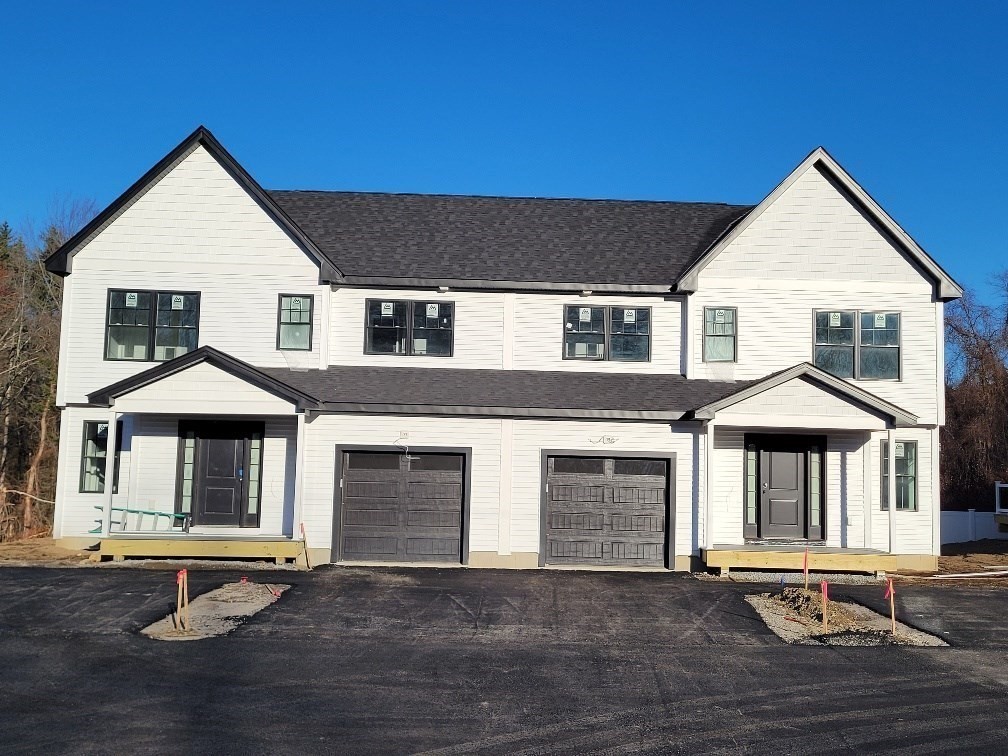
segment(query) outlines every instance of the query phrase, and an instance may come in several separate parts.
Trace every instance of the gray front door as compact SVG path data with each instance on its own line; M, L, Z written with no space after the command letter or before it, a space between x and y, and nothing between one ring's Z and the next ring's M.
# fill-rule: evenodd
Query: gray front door
M180 436L183 440L191 432L194 436L194 462L190 467L184 442L180 450L178 476L183 486L188 478L192 480L191 523L197 526L257 527L259 523L259 488L261 483L263 423L256 423L223 421L219 422L208 421L197 423L180 423ZM175 507L179 512L180 498Z
M667 459L552 456L547 459L545 510L544 564L573 564L663 566L667 564L667 537L669 464Z
M765 449L760 452L761 509L761 536L773 538L805 539L805 515L806 509L805 486L805 451L789 449Z
M426 562L460 562L463 520L464 456L459 454L350 451L343 454L343 487L340 512L340 548L342 559L352 561Z

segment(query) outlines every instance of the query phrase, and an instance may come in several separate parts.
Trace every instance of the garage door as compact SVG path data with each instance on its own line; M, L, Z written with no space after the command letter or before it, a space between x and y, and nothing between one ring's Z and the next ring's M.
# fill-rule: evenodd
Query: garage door
M464 456L455 454L432 454L391 452L351 451L344 453L340 536L342 559L347 560L406 562L459 562L461 556Z
M546 519L545 562L549 564L574 564L664 566L666 562L669 463L667 459L552 456L547 459Z

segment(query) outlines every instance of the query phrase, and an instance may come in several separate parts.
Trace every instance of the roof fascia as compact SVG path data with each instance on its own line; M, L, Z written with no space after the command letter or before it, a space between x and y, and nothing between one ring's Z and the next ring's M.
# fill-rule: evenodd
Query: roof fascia
M199 126L147 172L78 232L45 259L45 266L50 272L62 276L71 275L73 255L88 243L198 147L203 146L222 166L256 201L270 216L320 267L320 279L322 283L342 281L342 273L313 242L204 126Z
M821 165L863 208L931 276L936 286L938 298L944 300L955 299L962 295L963 289L908 235L823 147L817 147L746 216L713 244L683 272L676 284L676 291L692 293L697 290L699 274L708 265L809 169Z
M809 363L802 363L768 377L724 398L708 404L696 410L692 415L698 420L713 420L719 411L795 379L806 378L819 383L855 401L889 417L897 427L911 427L917 425L917 416L868 392L861 388L834 376Z
M430 405L420 404L332 402L324 402L317 412L323 413L384 414L459 416L482 417L511 417L567 419L659 421L668 422L682 419L686 413L675 410L606 410L493 406Z
M640 294L669 295L674 293L672 286L663 284L580 283L574 282L506 281L483 279L447 279L368 276L358 276L350 275L344 277L339 285L348 287L371 288L445 288L458 290L521 291L552 291L585 293Z
M281 381L258 370L249 364L211 347L203 346L176 359L155 366L88 395L89 404L111 406L115 399L202 363L207 363L261 389L293 403L300 410L317 407L319 403L315 398Z

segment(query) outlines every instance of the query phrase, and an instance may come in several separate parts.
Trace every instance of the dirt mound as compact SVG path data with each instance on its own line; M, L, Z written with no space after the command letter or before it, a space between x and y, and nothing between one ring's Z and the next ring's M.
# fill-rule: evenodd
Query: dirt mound
M35 538L25 540L0 543L0 563L13 564L50 564L54 563L69 564L77 564L87 559L89 553L79 550L72 550L56 545L51 538Z

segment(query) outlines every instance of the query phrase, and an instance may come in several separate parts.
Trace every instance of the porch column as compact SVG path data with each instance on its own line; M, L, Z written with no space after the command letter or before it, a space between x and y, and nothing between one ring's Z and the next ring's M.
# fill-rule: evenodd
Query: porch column
M707 422L706 427L704 454L703 456L705 489L704 494L704 541L708 549L713 548L714 544L713 525L713 478L714 438L715 424L713 420Z
M111 529L113 488L115 469L115 451L117 443L117 413L113 408L109 410L106 446L104 486L103 490L104 502L102 535L108 537Z
M293 537L296 541L301 536L303 519L302 512L304 467L305 443L306 412L302 412L296 415L297 422L295 468L294 475L294 500Z
M889 522L889 553L895 553L895 527L896 493L895 458L896 456L894 428L890 427L887 434L888 444L888 463L887 467L888 481L888 494L889 506L888 510Z

